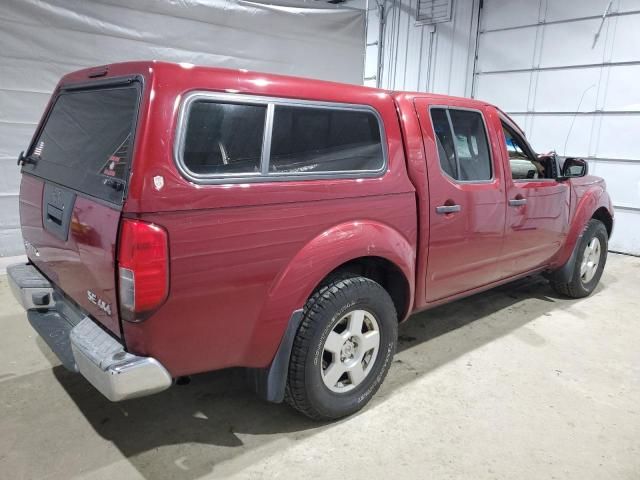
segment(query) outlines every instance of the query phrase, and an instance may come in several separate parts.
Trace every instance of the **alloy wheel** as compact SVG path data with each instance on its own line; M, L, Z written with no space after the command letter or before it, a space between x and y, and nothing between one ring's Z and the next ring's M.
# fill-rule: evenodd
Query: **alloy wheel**
M321 367L321 373L324 384L330 390L337 393L347 392L358 386L372 370L380 347L380 330L377 320L371 313L364 310L355 310L345 315L336 323L326 339L323 348Z

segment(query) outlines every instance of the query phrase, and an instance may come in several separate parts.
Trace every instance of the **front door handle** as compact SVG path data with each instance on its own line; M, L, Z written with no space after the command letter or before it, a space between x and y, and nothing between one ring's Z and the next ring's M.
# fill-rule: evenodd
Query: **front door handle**
M459 212L461 209L460 205L444 205L440 206L436 206L436 213L440 214L444 214L451 213Z
M524 205L527 203L527 199L525 198L518 198L517 196L517 198L509 200L509 206L511 206L515 207Z

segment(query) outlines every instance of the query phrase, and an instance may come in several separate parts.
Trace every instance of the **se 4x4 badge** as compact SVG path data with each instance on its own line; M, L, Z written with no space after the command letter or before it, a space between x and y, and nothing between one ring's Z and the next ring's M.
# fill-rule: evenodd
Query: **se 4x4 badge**
M87 290L87 296L89 301L97 306L101 310L111 317L112 314L111 309L111 305L98 297L95 293L90 290Z

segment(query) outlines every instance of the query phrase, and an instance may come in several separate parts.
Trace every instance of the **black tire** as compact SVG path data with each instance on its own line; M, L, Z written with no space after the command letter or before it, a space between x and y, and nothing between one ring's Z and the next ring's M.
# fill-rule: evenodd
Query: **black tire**
M600 221L596 219L591 219L588 223L579 242L576 247L577 249L574 261L573 273L569 281L560 281L554 278L553 274L551 275L550 282L553 289L560 294L573 298L583 298L589 296L594 290L598 284L606 263L608 242L608 234L605 225ZM599 260L596 271L592 278L587 281L584 280L581 273L581 265L585 255L587 246L591 243L594 238L598 239L600 243Z
M290 361L285 397L285 401L304 415L316 420L333 420L353 414L365 406L377 391L386 376L395 353L397 341L397 315L393 302L386 290L379 284L365 277L353 277L349 278L336 278L321 286L307 302L304 308L304 316L294 341ZM365 310L375 316L379 329L380 339L379 350L368 373L360 383L347 392L336 393L327 387L322 378L322 357L326 338L344 317L355 310Z

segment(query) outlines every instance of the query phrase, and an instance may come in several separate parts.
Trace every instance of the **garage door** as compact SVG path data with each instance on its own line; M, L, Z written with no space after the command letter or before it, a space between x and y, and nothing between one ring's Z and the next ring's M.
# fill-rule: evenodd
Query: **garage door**
M616 225L609 249L640 255L640 89L637 82L640 77L640 0L485 0L481 11L477 58L474 74L474 96L497 104L510 114L525 130L536 151L556 150L560 155L588 158L591 172L605 178L616 208Z

